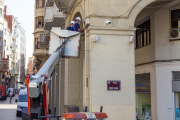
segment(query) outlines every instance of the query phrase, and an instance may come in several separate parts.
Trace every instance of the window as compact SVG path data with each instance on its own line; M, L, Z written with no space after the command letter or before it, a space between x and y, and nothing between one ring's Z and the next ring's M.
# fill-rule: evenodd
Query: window
M45 0L36 0L36 9L43 8L45 7Z
M2 53L0 53L0 61L2 61Z
M45 38L45 35L44 34L40 34L40 42L43 42Z
M5 50L4 52L4 59L5 57Z
M136 49L141 48L147 46L151 44L151 40L150 25L150 20L147 21L137 27L138 29L136 31Z
M6 40L4 40L4 46L6 46Z
M1 37L0 39L0 46L4 45L3 44L2 42L3 42Z
M36 17L36 28L42 28L44 25L44 17L42 16L38 17Z
M11 57L7 56L8 60L9 60L9 58Z
M39 49L38 44L38 38L35 38L35 49Z
M5 70L6 68L6 62L4 62L3 67Z
M3 11L4 10L0 9L0 16L3 17Z
M27 102L27 95L19 95L19 98L18 102Z
M2 78L5 79L5 75L2 75Z
M4 25L0 24L0 30L3 30L3 26Z
M5 36L6 34L6 27L5 29Z
M177 25L180 24L180 22L179 23L177 22L180 21L180 18L179 13L180 15L180 9L176 10L171 11L171 27L174 28L180 28L180 25Z

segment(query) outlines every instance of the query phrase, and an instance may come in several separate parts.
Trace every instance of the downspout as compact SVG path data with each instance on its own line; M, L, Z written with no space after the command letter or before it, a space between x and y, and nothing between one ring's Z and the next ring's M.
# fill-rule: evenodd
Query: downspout
M87 83L88 85L87 80L87 45L86 47L87 43L87 28L85 31L85 106L87 106ZM84 0L87 2L87 17L89 13L88 12L88 0Z

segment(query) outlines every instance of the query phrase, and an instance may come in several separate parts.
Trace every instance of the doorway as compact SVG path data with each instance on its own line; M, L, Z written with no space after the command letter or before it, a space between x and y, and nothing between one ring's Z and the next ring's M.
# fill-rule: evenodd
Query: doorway
M175 103L174 101L175 105L175 120L180 120L180 115L179 117L180 112L180 108L179 110L180 106L180 93L178 92L179 93L174 93L174 95L175 99L174 97Z

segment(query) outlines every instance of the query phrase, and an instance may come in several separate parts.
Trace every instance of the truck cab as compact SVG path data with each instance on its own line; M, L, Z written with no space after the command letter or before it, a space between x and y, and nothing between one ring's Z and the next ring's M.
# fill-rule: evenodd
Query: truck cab
M21 89L18 96L18 97L19 98L14 101L17 102L17 111L16 116L21 116L21 112L23 108L27 108L28 107L27 96L27 89Z
M5 100L7 99L7 89L6 85L0 85L0 99Z

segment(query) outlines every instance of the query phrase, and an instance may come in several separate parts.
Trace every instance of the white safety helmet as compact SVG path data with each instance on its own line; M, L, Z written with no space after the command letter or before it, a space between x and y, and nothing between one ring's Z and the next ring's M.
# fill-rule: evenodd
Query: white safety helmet
M81 21L81 18L80 17L76 17L76 21L77 20Z
M75 21L71 21L70 25L71 24L75 24Z

